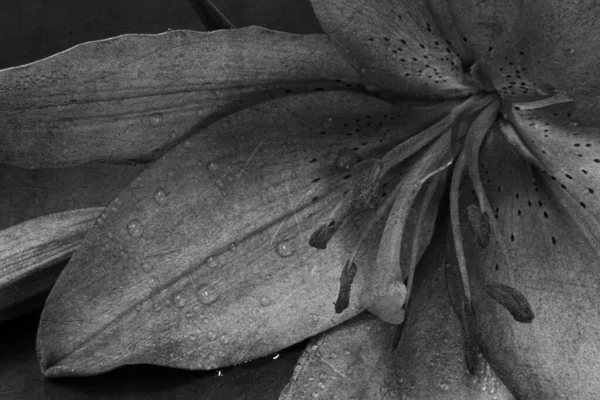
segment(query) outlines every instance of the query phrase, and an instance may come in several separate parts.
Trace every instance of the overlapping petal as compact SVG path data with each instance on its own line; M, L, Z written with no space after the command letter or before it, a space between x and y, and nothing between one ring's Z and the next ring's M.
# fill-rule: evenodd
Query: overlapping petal
M600 121L600 96L598 92L600 81L597 72L600 44L599 35L600 23L597 17L600 10L600 5L593 1L568 1L548 0L531 2L514 0L490 1L454 0L450 2L432 2L439 12L450 10L451 19L442 23L455 25L445 30L458 30L475 54L476 60L485 64L485 70L493 80L496 88L503 95L510 98L535 98L542 94L565 93L578 102L574 115L579 121L596 124Z
M338 55L324 35L294 35L252 27L243 29L208 33L182 30L155 35L129 35L83 44L35 63L0 71L2 86L0 93L0 162L31 168L74 165L94 160L126 161L156 159L164 148L184 140L195 127L207 125L229 113L270 98L284 96L290 93L350 87L362 81L347 63Z
M103 209L99 207L74 210L33 219L4 230L0 231L0 321L14 317L43 305L43 295L50 290L61 271L62 267L56 264L67 259L79 246L85 235Z
M335 315L333 307L344 257L351 252L368 213L343 226L323 251L308 246L309 236L351 189L352 171L337 171L334 162L339 151L349 146L363 158L375 156L434 122L448 106L413 113L373 98L347 92L328 92L320 94L291 96L243 110L200 132L168 153L137 178L114 200L60 277L47 302L40 324L38 346L42 367L47 376L81 375L99 373L127 363L149 363L195 369L228 365L264 355L315 334L337 324L361 311L358 301L369 265L366 259L376 246L369 239L357 261L360 265L348 311ZM372 240L382 228L373 230Z
M502 237L494 237L485 250L479 247L474 236L467 233L469 228L465 227L465 243L478 329L479 347L499 376L517 398L595 398L599 392L600 350L600 338L597 327L600 322L600 315L596 300L600 291L600 273L597 267L598 249L588 238L577 219L573 219L566 206L551 188L552 180L543 174L539 168L523 161L507 143L499 132L495 131L487 139L482 150L481 158L484 186L502 233ZM536 316L530 324L517 323L506 309L498 304L484 291L483 286L492 283L506 284L523 293ZM506 258L502 253L498 240L503 240L508 250ZM470 201L465 196L465 208ZM462 220L467 221L466 212Z
M469 85L469 81L463 72L463 65L461 59L452 49L435 25L434 20L424 3L416 1L398 1L380 0L369 2L354 0L311 0L315 11L324 30L340 52L360 74L370 81L383 88L393 90L408 96L423 97L458 97L472 93L477 90Z

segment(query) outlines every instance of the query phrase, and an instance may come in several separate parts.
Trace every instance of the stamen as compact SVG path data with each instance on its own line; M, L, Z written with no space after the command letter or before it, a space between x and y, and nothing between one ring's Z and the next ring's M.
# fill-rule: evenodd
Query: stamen
M405 310L405 318L408 311L408 304L410 297L412 291L415 271L418 260L418 255L421 244L419 240L421 237L421 229L425 222L425 218L434 194L438 188L443 173L440 174L432 177L431 181L427 183L427 187L418 212L417 220L415 224L415 229L412 235L413 236L413 240L411 244L411 249L406 300L402 308ZM398 345L402 335L404 322L398 326L392 345L392 349L395 350Z
M489 216L487 213L483 213L480 208L472 204L467 206L467 214L472 228L477 238L478 243L480 247L484 249L488 246L490 239L490 229Z
M428 128L422 131L401 143L388 152L382 159L384 173L394 166L399 164L423 148L449 129L456 120L466 113L471 113L488 105L494 99L488 95L475 95L459 105L440 121Z
M478 360L477 354L479 350L478 348L476 326L476 318L474 309L470 301L465 297L463 296L461 308L461 320L465 337L464 347L466 367L471 375L475 375L477 370Z
M573 100L564 94L558 94L553 96L545 98L540 100L528 102L516 102L512 105L516 107L521 110L531 110L538 109L550 106L557 104L567 103L568 102L572 102Z
M389 289L402 284L402 271L400 265L401 245L405 226L409 211L422 185L432 176L448 168L452 163L452 156L448 161L440 155L451 155L455 151L449 149L450 133L448 132L439 138L425 151L421 157L410 169L400 184L402 188L396 198L389 215L383 232L372 275L370 298L364 298L363 301L369 310L385 321L391 323L399 323L403 311L402 307L405 299L400 297Z
M490 297L507 309L516 321L523 323L531 323L534 318L534 314L532 309L524 295L516 289L507 285L499 283L492 283L490 284L486 284L484 288Z
M508 142L510 144L529 162L539 165L540 164L538 160L530 151L523 142L520 137L517 133L514 128L510 123L502 121L498 121L498 126L500 131Z
M466 156L464 150L457 156L451 180L450 195L450 209L451 225L456 256L466 299L470 307L471 304L471 293L463 245L463 240L459 217L459 192L466 161L465 160Z
M349 301L351 286L357 270L357 267L355 263L350 264L347 262L344 268L340 277L340 285L338 297L334 305L336 313L340 313L344 311L349 305Z
M450 194L450 209L451 223L457 260L466 297L470 305L471 299L471 293L464 251L462 234L459 217L459 198L460 186L465 167L467 156L469 157L469 172L475 174L479 178L479 169L478 161L479 151L482 142L490 128L493 124L498 111L499 101L495 101L485 108L475 119L469 130L466 140L467 144L466 149L462 150L457 159L452 176ZM480 200L480 207L483 205ZM476 193L479 188L475 188ZM481 189L483 193L483 187Z

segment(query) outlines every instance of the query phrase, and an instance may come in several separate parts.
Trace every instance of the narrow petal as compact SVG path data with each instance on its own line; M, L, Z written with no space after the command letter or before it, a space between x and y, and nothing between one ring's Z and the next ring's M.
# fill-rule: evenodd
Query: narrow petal
M467 83L460 58L449 46L435 25L432 17L422 2L414 1L392 1L380 0L369 2L357 0L310 0L324 30L332 40L338 50L366 79L383 88L397 91L407 95L421 97L443 97L464 96L475 91Z
M0 231L0 321L14 317L28 311L33 307L43 305L43 297L33 298L49 292L62 269L62 265L56 265L61 261L66 260L79 246L91 226L103 209L99 207L69 211L37 218ZM22 304L30 300L27 304Z
M552 188L555 183L536 167L526 164L512 149L502 136L495 133L487 137L480 158L484 187L502 233L502 237L493 237L485 251L479 247L474 236L465 234L465 246L473 292L473 303L476 309L480 349L506 385L517 398L595 398L600 389L600 336L597 329L600 319L596 300L600 292L600 273L598 269L598 248L590 241L582 228L582 221L573 218L567 207ZM518 323L505 307L497 303L484 289L488 284L505 284L521 293L527 301L536 317L530 323ZM509 263L503 255L498 240L507 242ZM563 154L569 153L569 149L563 148ZM465 199L467 204L473 203L472 199Z
M264 100L297 92L341 88L360 82L356 74L336 52L324 35L293 35L252 27L246 29L213 32L173 31L156 35L126 35L80 45L35 63L0 71L2 86L0 100L0 162L31 168L74 165L95 160L125 161L155 159L162 149L185 139L195 127L205 126L232 112Z
M358 269L348 310L336 315L333 306L344 259L352 251L368 213L364 213L340 229L324 251L309 247L310 235L352 188L353 170L340 172L335 167L336 154L350 146L363 158L376 157L440 118L428 109L423 118L374 98L347 92L329 92L285 97L244 110L200 132L153 164L114 200L62 274L46 304L37 338L41 364L47 376L82 375L99 373L127 363L150 363L192 369L205 369L237 363L274 352L338 324L362 311L358 301L368 269ZM357 263L368 266L375 240L381 228L375 229Z
M600 4L591 0L581 1L546 0L531 2L516 0L489 1L485 2L474 0L453 0L449 2L433 2L437 14L449 9L453 19L444 21L448 30L454 29L460 32L475 55L476 61L484 63L488 75L492 77L496 88L506 97L519 98L533 98L549 94L564 93L578 102L574 115L580 122L600 122L600 95L597 89L600 82L597 72L597 66L600 61L600 23L597 17L600 12ZM447 27L450 22L454 27Z

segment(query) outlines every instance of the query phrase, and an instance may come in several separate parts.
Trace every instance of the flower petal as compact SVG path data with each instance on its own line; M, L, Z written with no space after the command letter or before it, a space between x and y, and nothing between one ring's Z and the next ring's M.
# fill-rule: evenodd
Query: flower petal
M387 394L389 399L399 398L397 390L389 391L396 378L392 362L391 344L394 333L394 326L386 323L367 312L364 313L311 339L295 368L292 378L281 394L279 400L302 400L310 398L339 399L354 399L361 398L376 399Z
M600 389L600 336L597 328L600 324L600 317L596 300L600 291L600 273L597 268L598 249L583 232L581 220L574 219L564 203L552 188L553 183L535 167L525 164L497 131L487 138L481 153L484 186L502 233L502 238L493 237L486 250L479 248L474 235L465 235L465 245L479 332L479 346L484 355L516 398L595 398ZM523 294L535 314L533 322L525 324L517 322L504 307L494 301L486 292L484 286L493 283L505 284ZM501 254L498 240L504 240L508 248L508 262Z
M445 276L445 256L443 251L434 252L434 249L444 249L445 226L439 226L434 241L419 266L416 286L409 307L402 338L393 358L400 391L407 398L430 399L514 399L486 362L481 358L476 376L470 375L466 368L464 348L464 336L459 318L448 301L448 293Z
M335 51L324 35L293 35L252 27L238 30L218 31L211 33L180 30L156 35L125 35L100 41L86 43L35 63L0 71L2 90L0 94L0 162L31 168L73 165L95 160L127 161L131 159L146 160L156 158L164 147L184 140L194 128L208 125L224 115L261 101L295 92L342 88L361 82L355 73Z
M461 32L469 46L475 54L476 60L485 64L485 69L494 82L496 87L505 97L520 98L533 98L542 94L565 93L578 103L576 117L581 121L600 123L600 95L597 89L600 82L597 72L597 66L600 61L600 23L597 16L600 12L600 5L593 1L569 1L549 0L530 2L515 0L489 1L469 0L452 0L449 7L455 29ZM447 4L440 3L438 12L446 11Z
M62 269L62 265L55 265L67 259L79 246L91 226L103 209L98 207L69 211L37 218L0 231L0 321L12 318L43 304L43 298L33 298L42 295L50 290ZM30 300L29 304L22 304Z
M190 138L151 166L113 201L106 216L100 219L59 279L48 300L41 321L38 338L40 361L47 377L99 373L127 363L150 363L192 369L204 369L237 363L276 351L335 325L361 311L358 301L368 269L358 269L348 311L335 315L333 304L345 255L351 252L368 212L343 225L324 250L313 249L308 243L310 235L351 189L353 170L340 172L334 167L337 153L350 146L362 157L375 157L440 118L431 111L412 113L371 97L348 92L327 92L286 97L241 111ZM357 263L369 266L365 259L375 245L369 240ZM376 239L379 228L370 239Z
M557 105L537 110L520 110L514 107L509 115L522 143L533 157L533 162L551 181L548 188L558 200L567 205L574 203L575 207L568 207L567 212L571 214L581 226L587 226L588 239L600 244L600 201L597 196L600 191L600 157L598 153L600 146L600 128L582 126L572 119L571 108L563 105Z
M458 97L473 93L474 89L468 86L459 56L453 52L436 27L425 5L418 1L379 1L366 2L358 0L310 0L324 30L329 36L340 52L366 79L383 88L397 91L407 95L419 97Z

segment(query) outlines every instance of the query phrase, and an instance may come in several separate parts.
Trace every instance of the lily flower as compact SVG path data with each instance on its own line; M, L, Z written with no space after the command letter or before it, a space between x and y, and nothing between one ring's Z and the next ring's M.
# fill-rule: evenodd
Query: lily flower
M294 35L252 27L211 32L173 31L158 35L128 35L84 44L38 62L2 71L0 161L27 168L70 166L92 161L149 163L146 169L113 199L91 228L54 285L41 317L36 345L42 370L47 378L98 374L128 364L147 363L187 369L211 369L240 363L272 353L315 335L281 398L590 398L600 394L599 274L600 236L600 157L597 131L599 6L582 2L452 1L314 0L310 1L326 35Z

